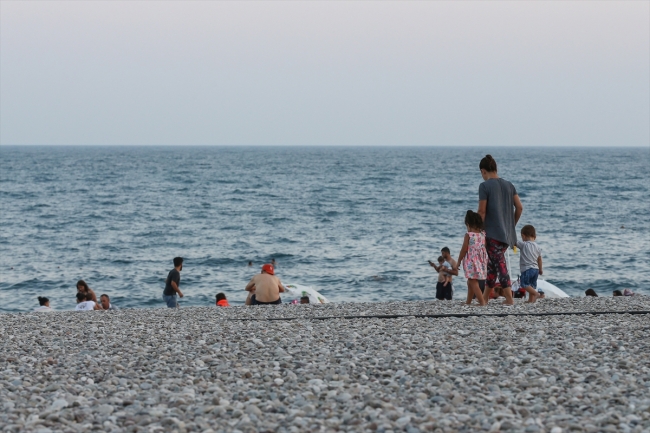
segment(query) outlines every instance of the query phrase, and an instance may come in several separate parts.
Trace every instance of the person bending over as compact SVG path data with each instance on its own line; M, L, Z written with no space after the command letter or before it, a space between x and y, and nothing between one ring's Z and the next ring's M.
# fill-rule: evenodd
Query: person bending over
M261 273L253 276L247 285L245 290L249 292L249 295L246 301L246 305L258 305L281 304L280 293L285 291L280 279L274 275L274 267L270 264L264 264L262 267Z
M543 274L541 249L536 242L536 231L533 225L525 225L521 230L522 241L517 241L517 246L520 250L520 285L529 295L528 303L534 303L541 294L538 294L537 285L538 276Z

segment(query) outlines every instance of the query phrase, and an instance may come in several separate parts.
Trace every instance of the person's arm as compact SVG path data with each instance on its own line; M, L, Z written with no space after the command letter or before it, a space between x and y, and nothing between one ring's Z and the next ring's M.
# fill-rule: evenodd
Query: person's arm
M464 237L464 241L455 266L454 265L454 270L456 271L455 275L458 275L458 267L459 267L467 252L469 243L469 234L466 233Z
M103 310L103 308L100 303L95 302L94 305L93 310Z
M449 268L444 269L446 270L444 271L448 273L448 274L458 276L458 269L453 267ZM451 278L450 276L450 280L451 282Z
M245 288L245 290L250 292L255 290L255 278L252 278L249 282Z
M522 214L523 210L523 206L517 193L514 196L514 200L515 212L514 217L515 225L517 224Z
M440 272L440 266L436 266L433 262L429 261L427 262L431 265L429 266L435 267L433 268L437 271L435 272Z
M98 303L96 295L94 291L90 288L88 288L88 292L90 293L92 298L91 300L97 304Z
M171 282L171 286L174 291L182 298L184 296L182 292L180 290L177 283L176 282L172 280Z
M543 275L543 272L542 259L541 255L540 255L537 260L539 271L539 275Z
M478 208L477 212L481 217L483 221L485 221L487 205L487 200L479 200Z

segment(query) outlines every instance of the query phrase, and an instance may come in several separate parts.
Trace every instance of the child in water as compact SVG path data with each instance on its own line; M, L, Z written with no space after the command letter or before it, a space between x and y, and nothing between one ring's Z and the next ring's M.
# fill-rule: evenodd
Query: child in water
M467 232L464 238L464 242L457 260L456 271L462 262L468 288L466 304L470 305L475 296L479 302L483 307L486 303L480 290L479 281L487 279L487 265L488 259L487 252L485 248L485 234L483 231L483 221L481 217L478 213L468 210L465 217L465 224L467 228Z

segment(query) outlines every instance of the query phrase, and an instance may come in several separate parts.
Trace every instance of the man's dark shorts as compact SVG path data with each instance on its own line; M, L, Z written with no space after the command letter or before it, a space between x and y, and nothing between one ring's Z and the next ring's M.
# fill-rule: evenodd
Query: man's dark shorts
M278 298L278 300L271 302L261 302L256 300L256 296L254 295L252 295L251 300L251 305L278 305L282 303L281 298Z
M443 282L438 282L436 286L436 299L441 300L452 300L452 295L453 291L451 282L446 285L448 286L443 286Z

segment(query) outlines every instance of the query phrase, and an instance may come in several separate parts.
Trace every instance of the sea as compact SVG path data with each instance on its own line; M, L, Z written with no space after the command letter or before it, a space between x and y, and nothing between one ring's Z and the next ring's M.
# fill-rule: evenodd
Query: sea
M456 258L465 235L464 216L468 209L476 210L480 182L479 160L488 152L497 160L500 176L514 183L525 209L517 228L529 223L537 227L537 241L543 250L544 278L572 296L581 296L591 287L601 296L612 296L612 291L628 288L639 294L650 295L650 148L374 147L293 147L1 146L0 155L0 313L27 312L38 306L37 296L47 296L55 310L74 310L77 279L84 279L98 295L106 293L119 308L163 308L162 290L174 256L184 257L181 306L213 306L216 293L224 292L232 305L242 305L246 297L245 285L263 264L275 259L277 274L283 282L312 286L332 302L374 302L404 300L433 300L437 275L426 261L435 261L446 245ZM454 281L454 299L465 299L466 282L461 273ZM518 276L518 261L514 253L510 255L513 277Z

